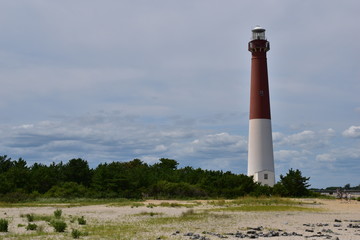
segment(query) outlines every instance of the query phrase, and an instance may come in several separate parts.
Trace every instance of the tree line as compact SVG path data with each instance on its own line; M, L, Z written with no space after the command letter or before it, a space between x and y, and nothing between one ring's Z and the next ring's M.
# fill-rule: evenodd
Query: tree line
M150 165L138 159L127 162L100 163L95 169L90 168L88 162L80 158L70 160L66 163L52 163L48 165L39 163L28 166L26 161L21 158L15 161L5 155L0 157L0 201L21 201L38 197L61 198L137 198L233 198L248 195L256 196L265 195L296 196L305 196L311 194L307 187L309 178L303 177L300 171L290 169L286 176L280 176L280 181L273 187L263 186L254 182L252 177L227 171L228 172L201 169L188 166L182 168L178 168L179 163L175 160L162 157L157 163Z

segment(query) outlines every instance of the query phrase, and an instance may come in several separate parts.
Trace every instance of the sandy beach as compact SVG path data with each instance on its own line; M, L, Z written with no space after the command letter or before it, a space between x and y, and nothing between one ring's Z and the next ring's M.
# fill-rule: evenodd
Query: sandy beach
M35 207L0 208L0 218L9 219L8 233L0 233L0 239L72 239L71 229L79 229L85 233L80 239L200 239L204 240L217 239L248 239L252 238L263 239L338 239L342 240L349 239L356 240L360 239L360 202L356 201L349 202L337 200L309 199L302 199L300 205L306 208L302 210L276 211L243 211L239 210L227 211L225 206L215 206L208 201L188 201L150 200L130 206L116 206L116 204L82 206L76 207L59 205L55 206ZM52 227L45 221L34 221L37 225L41 226L41 231L26 231L27 220L25 214L46 215L52 215L56 209L61 209L63 218L68 224L67 230L63 233L55 233ZM74 219L82 215L88 223L81 227Z

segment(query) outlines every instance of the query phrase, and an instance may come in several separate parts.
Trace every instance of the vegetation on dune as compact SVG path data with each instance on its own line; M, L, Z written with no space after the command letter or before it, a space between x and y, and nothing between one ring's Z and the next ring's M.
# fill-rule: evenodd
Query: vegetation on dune
M21 158L17 160L12 160L5 155L0 157L0 202L25 202L40 198L55 199L62 199L63 203L75 198L90 198L95 199L118 198L134 199L149 198L164 199L175 198L179 199L224 198L235 198L247 195L254 196L268 196L272 195L287 196L307 196L312 193L308 190L308 178L302 176L300 171L290 169L286 176L281 176L280 182L273 187L263 186L254 182L252 177L241 174L236 174L229 172L205 170L199 168L195 169L191 167L178 168L178 162L172 159L162 158L159 162L152 165L147 164L138 159L127 162L116 162L99 164L96 168L91 169L87 161L79 158L70 160L66 163L61 162L57 164L53 163L49 165L35 163L28 167L26 161Z
M250 205L267 205L265 206L274 205L301 205L301 203L292 199L287 198L275 197L244 197L233 200L223 200L225 199L219 200L213 200L208 203L215 206L231 206Z
M286 205L245 205L241 206L232 206L220 208L215 208L207 211L212 211L216 212L220 211L241 212L270 212L289 211L300 211L313 212L317 212L322 211L321 209L317 208L312 208L300 206Z
M174 227L180 225L189 229L196 229L197 225L206 222L223 221L232 222L236 215L232 214L233 212L244 211L318 211L318 209L304 207L302 203L296 200L287 198L271 197L243 197L238 199L226 200L210 200L202 203L212 205L212 208L205 207L187 209L178 215L172 216L162 212L156 211L156 207L184 207L187 205L199 205L200 203L190 201L182 202L178 201L174 202L163 202L156 204L148 205L150 209L144 208L145 210L137 214L130 215L116 220L97 220L93 218L88 223L84 216L75 216L63 214L63 211L59 208L49 215L40 215L32 213L26 213L19 215L29 222L27 226L23 225L17 227L24 227L28 230L26 234L21 234L7 233L7 237L19 239L51 239L55 238L68 239L68 237L75 239L86 237L86 239L114 239L114 235L119 239L154 239L159 237L159 232L163 232L174 233ZM45 225L52 226L51 230L45 230L40 228ZM47 223L40 223L44 221Z
M8 230L8 220L6 219L0 219L0 232L7 232Z
M295 199L276 197L243 197L238 199L232 200L213 200L208 203L215 206L219 208L210 209L209 211L232 211L230 212L239 211L262 211L260 212L269 211L309 211L311 212L316 211L321 211L321 209L317 208L303 206L303 203L293 200Z

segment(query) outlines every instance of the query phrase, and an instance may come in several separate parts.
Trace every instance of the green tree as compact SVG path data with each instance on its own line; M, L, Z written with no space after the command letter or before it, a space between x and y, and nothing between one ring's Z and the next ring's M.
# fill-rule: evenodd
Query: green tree
M13 161L12 163L11 158L8 158L7 155L2 155L4 156L0 156L0 174L3 173L7 172L13 165Z
M162 180L173 182L179 181L179 179L177 179L177 167L179 163L175 160L165 158L161 158L160 160L159 158L160 163L155 163L155 164L151 166L152 177L151 177L154 182L156 182Z
M26 161L21 158L20 157L17 161L13 161L11 165L7 164L8 165L10 165L6 172L3 173L3 175L7 180L7 185L10 184L11 188L10 190L9 188L9 192L14 192L20 190L27 190L29 186L29 177L30 171L28 167L25 165L27 165Z
M160 163L156 164L154 165L156 165L160 168L165 169L169 169L176 170L179 163L175 160L166 158L163 158L159 159Z
M53 162L53 163L48 166L43 164L34 163L32 167L31 165L30 171L30 175L31 191L36 191L42 194L46 193L46 192L54 186L59 184L62 180L63 179L59 179L60 171L60 167Z
M127 167L126 168L127 163L119 162L113 162L109 164L100 164L94 171L92 182L92 186L95 191L101 195L98 197L130 197L126 195L133 187L132 183L129 179L129 171Z
M311 178L309 177L303 177L301 171L297 169L297 170L290 169L286 176L280 175L280 183L279 181L280 186L275 186L274 190L281 190L280 195L284 196L299 197L303 196L307 196L311 193L310 192L307 188L311 185L307 183L309 182L307 181ZM276 194L278 192L274 191L275 195Z
M63 166L63 172L65 179L66 182L75 182L79 184L81 184L85 186L89 186L91 181L92 173L90 169L87 161L80 158L76 159L72 159L67 163Z

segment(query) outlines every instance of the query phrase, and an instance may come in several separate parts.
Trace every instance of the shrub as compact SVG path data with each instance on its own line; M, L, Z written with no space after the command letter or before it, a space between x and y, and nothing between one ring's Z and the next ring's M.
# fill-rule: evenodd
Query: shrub
M80 237L82 234L79 230L75 229L73 229L71 233L72 237L75 239L81 238Z
M14 203L25 202L31 200L29 201L36 199L31 195L20 191L18 192L9 192L5 194L1 195L0 196L0 201L6 202L9 203Z
M158 182L150 187L150 189L149 193L151 196L162 197L175 197L173 196L180 197L204 197L208 194L198 186L189 184L189 183L184 182L176 183L165 181L158 181Z
M86 225L86 219L85 221L84 216L80 217L82 218L78 218L78 224L81 225Z
M67 224L63 221L59 220L55 220L51 222L51 224L54 228L56 232L64 232L67 226Z
M30 213L32 214L26 214L26 219L27 217L28 222L33 222L34 220L34 216L35 218L34 214Z
M37 225L34 223L30 223L26 226L26 230L36 230L37 229Z
M61 218L62 214L62 210L60 209L58 209L54 211L54 217L58 219Z
M8 232L8 220L4 219L0 219L0 232Z
M70 198L83 197L89 195L89 190L84 186L80 184L73 182L66 182L60 186L57 185L52 187L49 191L45 193L45 197L62 198Z

